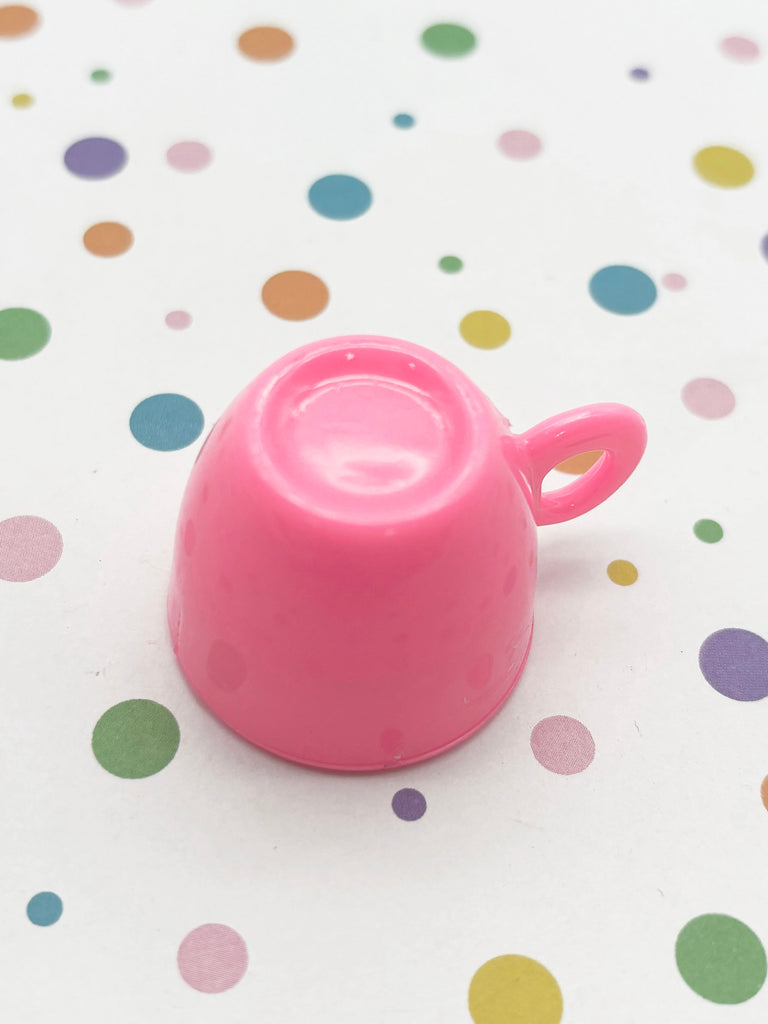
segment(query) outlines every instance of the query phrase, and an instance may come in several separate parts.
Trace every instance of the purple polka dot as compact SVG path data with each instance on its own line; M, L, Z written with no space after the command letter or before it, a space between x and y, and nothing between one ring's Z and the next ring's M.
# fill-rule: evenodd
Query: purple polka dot
M165 322L168 327L177 330L185 329L191 325L192 321L192 317L188 312L180 310L175 310L168 313L165 318Z
M687 382L682 391L682 400L688 410L698 416L709 419L717 419L722 418L731 413L735 406L735 397L729 387L719 380L708 378L698 378Z
M196 141L181 141L171 146L167 151L166 158L171 167L184 172L193 172L201 170L208 166L212 158L211 150L203 143Z
M397 817L406 821L412 821L420 819L426 811L426 799L420 791L412 788L403 788L396 792L392 799L392 808Z
M647 81L650 77L649 71L643 67L634 67L629 73L631 78L637 81Z
M64 162L68 170L76 176L87 179L103 179L118 173L124 166L127 160L127 152L121 144L112 139L100 137L83 138L73 144L65 151Z
M699 651L699 666L706 680L715 690L732 699L742 701L756 701L768 696L768 643L760 636L747 630L736 628L725 628L713 633L706 638Z
M520 129L504 132L498 139L498 146L503 154L513 159L530 159L538 155L542 148L541 140L532 132Z
M764 258L768 261L768 233L761 239L761 251Z

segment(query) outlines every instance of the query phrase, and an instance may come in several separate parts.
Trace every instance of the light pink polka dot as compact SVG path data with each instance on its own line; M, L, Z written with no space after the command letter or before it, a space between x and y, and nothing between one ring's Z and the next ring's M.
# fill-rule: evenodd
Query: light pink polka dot
M203 143L195 141L182 141L171 146L168 150L166 156L168 163L175 169L186 172L193 172L201 170L208 166L212 158L211 150Z
M590 731L579 721L567 716L552 716L539 721L532 731L530 739L531 748L536 759L543 767L556 774L565 775L575 774L583 771L591 764L595 754L595 744Z
M115 0L119 3L124 6L140 6L146 4L150 0Z
M688 410L698 416L709 419L719 419L731 413L735 406L735 396L729 387L721 381L709 378L698 378L688 382L682 390L682 401Z
M678 273L668 273L662 276L661 282L664 287L672 291L681 291L687 287L687 279L682 275Z
M720 43L721 51L727 56L734 60L741 62L750 62L756 60L760 54L759 46L752 40L744 37L736 36L724 38Z
M63 549L63 541L59 530L48 520L35 516L17 516L0 522L0 579L12 582L27 582L38 578L51 571L60 559Z
M209 923L197 927L186 936L179 947L177 958L178 967L184 981L198 991L206 993L219 993L230 989L240 981L245 973L248 963L247 947L241 936L231 928L222 924Z
M513 159L530 159L538 155L542 148L541 140L532 132L525 130L509 130L501 135L498 140L498 146L502 153Z
M175 310L168 313L165 318L166 325L170 328L178 330L185 329L191 325L192 321L192 317L188 312L180 310Z

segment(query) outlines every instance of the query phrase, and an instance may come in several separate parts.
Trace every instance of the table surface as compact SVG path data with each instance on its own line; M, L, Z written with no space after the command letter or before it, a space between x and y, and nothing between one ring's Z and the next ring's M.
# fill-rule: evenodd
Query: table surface
M232 0L34 0L33 9L0 7L0 182L0 432L4 438L0 525L0 645L5 708L0 756L2 1016L8 1021L327 1022L382 1024L607 1024L766 1020L764 860L768 834L768 701L766 547L768 347L765 342L768 216L765 11L759 0L678 4L593 0L531 4L289 0L264 5ZM231 734L192 697L174 660L163 616L176 516L186 479L207 431L243 386L278 356L315 339L356 332L409 338L453 360L522 431L554 413L595 401L626 402L647 419L648 452L630 481L604 505L573 522L541 529L535 639L521 683L505 707L474 739L438 759L397 772L355 777L314 772L270 757Z

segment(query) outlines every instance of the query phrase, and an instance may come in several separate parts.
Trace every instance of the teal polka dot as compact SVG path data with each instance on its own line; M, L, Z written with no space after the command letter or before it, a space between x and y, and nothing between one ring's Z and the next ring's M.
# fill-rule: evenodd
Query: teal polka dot
M160 451L171 451L181 449L193 443L201 434L204 424L203 412L194 401L182 395L170 393L171 394L158 394L145 399L136 406L131 415L129 423L131 432L138 442L148 448Z
M613 265L604 267L595 273L589 282L589 292L593 300L606 311L621 315L635 315L648 310L657 299L657 287L647 274L633 267L624 265Z
M358 178L342 174L332 174L319 179L311 186L308 196L310 204L316 212L330 219L339 220L349 220L360 216L368 210L372 202L372 193L368 186Z
M403 129L408 129L414 126L415 120L412 115L405 113L398 113L393 118L393 124L397 127Z
M33 924L43 927L49 926L57 922L62 915L63 905L61 898L55 893L47 891L37 893L27 903L27 916Z

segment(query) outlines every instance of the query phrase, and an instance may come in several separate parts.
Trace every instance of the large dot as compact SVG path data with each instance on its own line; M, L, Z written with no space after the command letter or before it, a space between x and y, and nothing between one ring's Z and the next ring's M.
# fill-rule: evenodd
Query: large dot
M744 186L751 180L754 174L754 167L751 161L744 153L726 146L709 146L698 151L694 157L694 168L701 178L711 184L725 188L732 188Z
M368 186L361 180L355 177L343 174L332 174L319 179L310 187L308 195L310 204L316 212L330 219L341 220L354 219L367 211L372 203L372 193Z
M88 251L95 255L105 257L112 257L124 254L133 245L133 234L127 226L117 222L100 222L87 229L83 236L83 244Z
M632 562L622 559L617 559L609 563L606 570L609 579L614 583L623 586L628 586L634 584L638 578L638 571L636 567Z
M167 766L176 754L180 740L179 727L173 714L163 705L147 699L130 699L112 706L99 719L92 733L92 749L97 760L102 767L113 775L126 779L144 778L155 774Z
M177 330L187 329L192 323L192 316L188 312L180 310L174 310L166 314L165 321L166 325L172 329Z
M475 1024L560 1024L563 1011L563 998L558 983L549 971L539 962L525 956L515 954L495 957L482 965L474 975L470 983L468 999L470 1013Z
M404 788L397 791L392 798L392 808L396 816L402 820L411 821L420 819L426 811L426 799L419 790L411 788Z
M321 313L327 306L329 299L329 292L327 286L319 277L304 271L284 271L273 276L266 281L262 289L262 300L266 308L275 315L283 319L297 321L309 319Z
M283 29L272 26L256 26L245 31L239 36L238 47L241 53L252 60L263 61L278 61L289 55L294 48L295 43L291 35Z
M675 948L677 966L683 979L692 990L709 1001L720 1004L738 1004L752 998L762 987L766 977L767 965L764 947L757 935L738 919L722 914L706 914L694 918L685 925L678 935Z
M595 744L589 729L577 720L567 716L558 715L546 718L538 722L532 731L530 739L531 748L535 758L541 765L550 771L562 775L570 775L584 771L593 761L595 753Z
M29 93L20 93L13 96L12 95L11 102L15 109L27 109L34 104L34 99Z
M691 412L700 417L710 419L717 419L722 418L731 413L735 406L735 396L729 387L721 381L710 378L698 378L688 382L683 388L681 394L682 400L686 408Z
M699 649L699 666L707 682L720 693L732 699L742 701L756 701L768 696L768 643L760 636L748 630L737 628L724 628L709 635Z
M212 157L211 149L203 143L189 140L176 143L167 150L166 157L168 164L175 169L186 172L195 172L203 169L210 164Z
M94 69L90 74L91 80L95 83L101 84L109 82L111 80L112 76L111 72L106 69L100 68L98 69Z
M752 40L748 38L739 36L731 36L721 40L720 44L720 48L723 54L736 61L741 62L750 62L756 60L760 54L759 46Z
M435 55L443 57L456 57L463 56L471 52L476 44L476 37L469 29L461 25L450 23L438 23L430 26L422 33L421 42L428 51Z
M603 451L590 451L577 454L568 458L557 464L555 468L562 472L574 475L581 475L589 470L598 460L603 455Z
M51 326L43 315L34 310L22 307L10 307L0 310L0 359L12 360L23 359L38 353L48 342L51 336Z
M650 76L650 73L647 68L639 66L631 69L629 73L630 77L636 81L640 81L644 82L649 80Z
M700 519L694 523L693 530L696 537L702 541L710 544L719 542L722 539L724 534L722 526L716 521L709 519Z
M474 347L485 349L494 349L503 345L511 337L511 328L509 322L499 313L488 310L476 310L465 315L459 324L459 331L464 340Z
M0 521L0 579L12 582L27 582L41 577L49 572L56 566L63 552L63 542L61 534L54 524L39 516L25 515L10 518Z
M87 179L105 179L117 173L126 165L127 153L124 147L113 139L101 137L90 137L79 140L68 147L64 156L64 163L69 171L79 177Z
M2 5L0 9L0 37L16 37L28 33L39 25L39 16L36 11L26 5Z
M498 139L498 147L503 154L514 159L529 159L538 155L542 148L541 140L532 132L520 129L505 131Z
M594 301L605 310L620 315L636 315L649 309L657 299L657 288L649 276L637 268L625 265L609 265L596 272L589 281L589 292Z
M450 274L457 273L463 269L463 262L459 257L452 255L447 255L440 258L438 265L443 272Z
M56 923L61 917L63 910L63 903L61 899L56 893L48 891L41 891L34 895L28 902L26 910L28 919L37 926L46 927Z
M223 924L209 923L200 926L188 933L179 946L177 957L178 968L184 981L193 988L204 993L219 993L230 989L241 980L248 966L248 954L245 942L235 930Z
M407 113L399 113L393 116L392 122L395 126L402 129L409 129L415 125L415 118L411 115Z
M200 407L192 400L182 395L174 393L163 393L151 396L143 400L134 408L129 421L130 430L137 441L148 448L159 451L175 451L189 446L200 436L204 425L204 418Z

